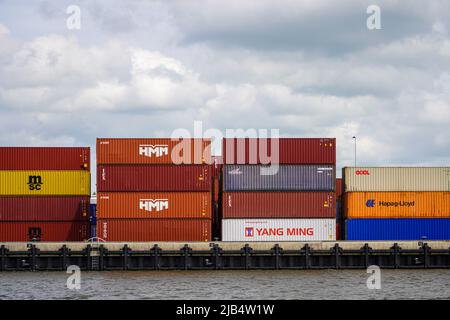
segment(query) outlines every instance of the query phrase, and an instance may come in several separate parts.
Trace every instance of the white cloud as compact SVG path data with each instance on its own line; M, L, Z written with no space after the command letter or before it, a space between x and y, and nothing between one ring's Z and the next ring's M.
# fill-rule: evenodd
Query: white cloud
M80 2L86 19L80 32L70 32L53 26L62 18L48 13L58 12L59 4L54 1L43 13L50 22L40 21L37 34L17 32L18 25L0 26L0 143L28 145L94 145L96 136L137 136L168 135L176 128L192 128L194 120L204 120L204 128L279 128L284 136L333 136L337 138L339 165L351 165L353 160L353 135L358 136L358 163L365 165L419 163L442 165L450 161L450 75L450 44L445 1L435 1L433 8L424 11L417 0L405 9L401 2L382 1L383 32L370 34L365 27L365 3L350 1L334 6L324 1L287 1L280 5L272 1L233 1L224 6L217 6L214 1L186 1L119 4L107 5L101 2ZM360 23L363 29L351 29Z
M9 34L10 32L8 28L2 24L0 22L0 37L3 37Z

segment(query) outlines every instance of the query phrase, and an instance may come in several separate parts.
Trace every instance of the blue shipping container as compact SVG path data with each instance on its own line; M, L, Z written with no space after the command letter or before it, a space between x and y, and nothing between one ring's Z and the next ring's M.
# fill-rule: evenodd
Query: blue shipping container
M420 219L354 219L346 220L346 239L349 240L450 240L450 219L442 218L424 218Z
M258 165L225 165L223 170L223 183L224 191L334 191L335 185L335 165L279 165L278 168L274 166L271 167Z
M92 238L96 237L96 225L97 221L96 216L96 209L97 205L92 203L90 205L90 227L91 225L90 232L90 238Z

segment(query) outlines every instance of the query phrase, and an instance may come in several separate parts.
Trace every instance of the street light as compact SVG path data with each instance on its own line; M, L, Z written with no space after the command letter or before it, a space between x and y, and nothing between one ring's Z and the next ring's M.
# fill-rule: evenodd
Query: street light
M354 139L354 165L356 168L356 162L357 164L356 158L357 160L357 154L356 150L357 140L356 136L353 136L352 139Z

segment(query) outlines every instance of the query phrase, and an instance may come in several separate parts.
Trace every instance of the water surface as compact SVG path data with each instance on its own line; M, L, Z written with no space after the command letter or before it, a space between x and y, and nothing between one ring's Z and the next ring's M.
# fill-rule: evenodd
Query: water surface
M66 285L69 274L62 272L0 272L0 299L198 299L362 299L450 299L450 270L381 270L381 290L368 290L366 282L370 275L364 270L301 270L277 271L175 271L81 272L81 290L69 290Z

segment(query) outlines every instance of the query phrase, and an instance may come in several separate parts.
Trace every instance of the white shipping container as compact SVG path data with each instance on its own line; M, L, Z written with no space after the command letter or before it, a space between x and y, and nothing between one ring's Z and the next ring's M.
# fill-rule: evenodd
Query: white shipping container
M335 219L224 219L222 222L222 241L237 241L241 242L260 241L336 241L336 223Z
M344 192L388 191L450 191L450 167L355 167L347 167L343 169Z

